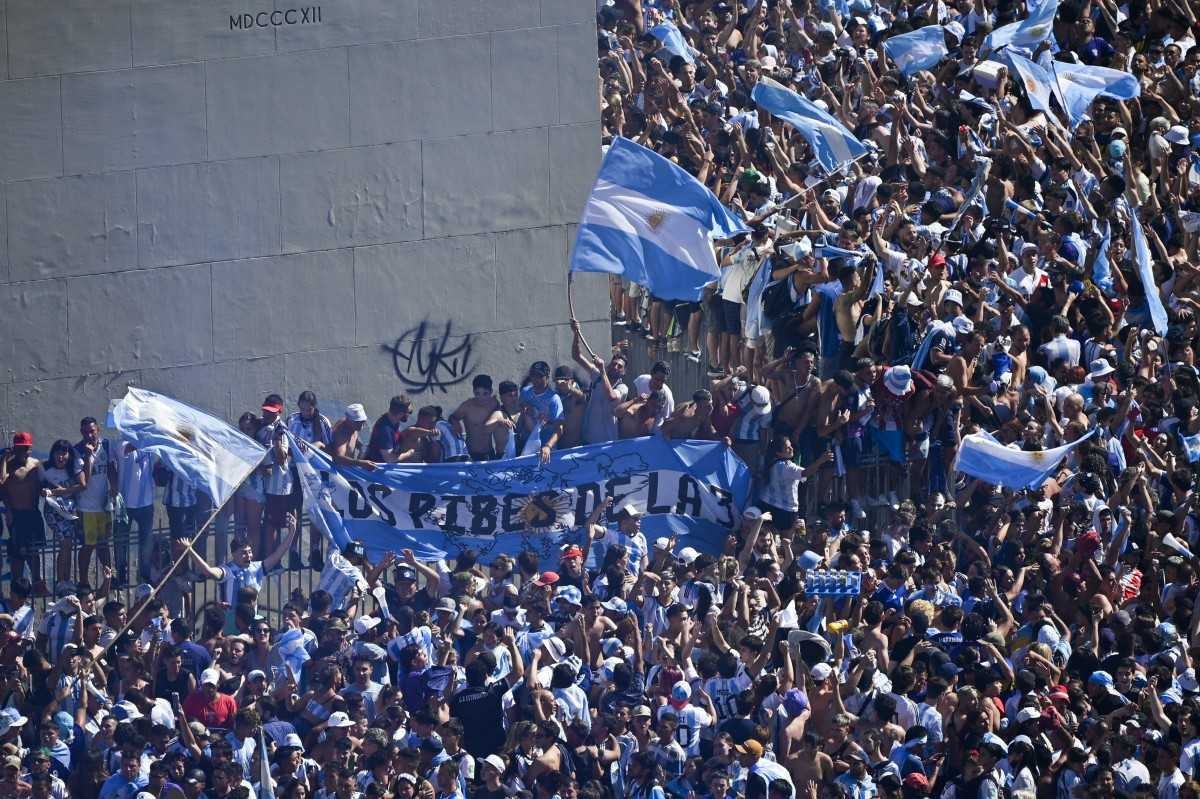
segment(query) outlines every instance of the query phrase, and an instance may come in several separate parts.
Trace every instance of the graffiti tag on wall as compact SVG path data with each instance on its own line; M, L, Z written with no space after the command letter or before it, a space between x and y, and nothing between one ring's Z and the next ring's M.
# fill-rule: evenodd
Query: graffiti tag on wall
M472 357L473 340L471 335L462 336L458 341L453 342L452 322L447 321L439 334L426 320L418 325L406 331L391 345L384 345L383 349L391 355L396 376L411 394L420 394L429 391L448 393L449 389L466 381L471 375L476 365Z

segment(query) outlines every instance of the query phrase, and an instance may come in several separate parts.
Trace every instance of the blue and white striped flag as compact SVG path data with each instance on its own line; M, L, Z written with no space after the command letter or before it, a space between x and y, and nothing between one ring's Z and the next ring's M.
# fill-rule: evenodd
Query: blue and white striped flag
M1194 463L1200 460L1200 433L1190 436L1180 436L1184 446L1187 458L1189 463Z
M1050 98L1055 89L1053 76L1039 64L1011 51L1007 51L1003 55L1025 90L1031 106L1036 110L1041 111L1054 122L1059 121L1050 104Z
M1031 50L1043 41L1052 37L1054 20L1059 4L1059 0L1041 0L1040 3L1029 2L1029 15L1023 19L996 29L985 38L981 52L988 53L998 50L1003 47L1014 47Z
M1128 73L1105 67L1070 63L1053 60L1047 52L1040 57L1040 65L1052 74L1051 89L1066 113L1071 130L1090 118L1090 109L1096 98L1102 96L1123 101L1140 97L1140 85L1136 77Z
M868 152L868 148L849 131L842 123L807 99L769 78L761 78L752 91L752 98L758 106L792 126L802 135L812 148L815 158L827 174L832 174L846 167Z
M660 41L665 49L673 55L681 56L687 63L694 63L695 59L691 49L682 33L674 23L665 21L649 29L648 33Z
M950 54L945 44L944 31L942 25L929 25L911 32L891 37L882 43L883 49L899 70L906 76L922 70L930 69Z
M1092 279L1096 286L1107 295L1111 295L1114 284L1108 253L1111 241L1111 224L1106 221L1103 236L1097 246L1097 250L1092 269Z
M1155 331L1160 335L1166 335L1168 326L1168 317L1153 272L1153 262L1148 243L1135 209L1130 209L1130 221L1132 233L1134 255L1138 273L1143 285L1150 315Z
M258 795L259 799L275 799L275 792L271 774L271 763L265 735L265 728L260 725L258 746L259 750L259 786Z
M292 434L288 432L289 447L300 480L304 510L313 528L319 531L325 540L339 549L345 548L350 542L350 537L345 528L342 513L334 506L333 493L337 492L345 504L352 489L346 479L333 469L332 461L327 454L311 446L302 447ZM370 509L369 503L364 503Z
M934 320L930 322L929 327L923 340L914 356L911 366L912 369L922 369L931 349L934 339L940 332L953 337L955 332L952 323Z
M765 334L767 327L764 316L763 303L763 294L767 287L775 282L771 280L771 274L773 270L772 259L767 257L760 265L749 287L746 306L746 319L744 325L744 333L747 339L755 339Z
M839 258L853 259L855 263L862 258L862 253L855 251L824 244L814 246L812 250L812 255L816 258L832 259Z
M208 496L216 507L224 504L249 474L261 464L265 450L260 444L219 419L161 394L130 386L125 396L112 407L112 421L122 438L144 452L159 458L171 472Z
M962 440L954 466L956 470L980 479L988 483L1014 489L1039 488L1054 474L1063 460L1070 452L1093 434L1095 430L1067 445L1043 451L1026 451L1006 447L988 433L978 433L965 436Z
M586 204L571 257L570 272L599 272L622 276L629 281L648 288L653 295L662 299L695 301L701 297L704 286L719 279L720 273L712 243L713 237L726 238L749 231L744 222L732 214L710 190L683 169L654 152L619 136L606 153L590 196Z

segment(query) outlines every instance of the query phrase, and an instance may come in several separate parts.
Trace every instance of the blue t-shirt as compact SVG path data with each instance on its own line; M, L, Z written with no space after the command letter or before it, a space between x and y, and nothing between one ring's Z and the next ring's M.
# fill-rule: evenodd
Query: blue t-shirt
M822 299L818 315L821 355L825 357L837 357L841 341L836 322L836 316L834 306L835 301L843 292L843 287L840 281L833 281L817 286L815 290Z
M552 385L539 394L535 393L532 385L528 385L521 389L520 398L522 405L532 407L538 418L542 423L540 434L540 441L545 444L558 426L552 423L560 421L565 416L562 401Z

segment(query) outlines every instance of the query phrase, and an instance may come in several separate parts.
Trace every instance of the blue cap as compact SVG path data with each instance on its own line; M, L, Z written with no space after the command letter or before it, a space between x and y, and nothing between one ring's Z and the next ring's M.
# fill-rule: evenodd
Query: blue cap
M1089 684L1102 685L1108 687L1113 687L1115 683L1112 675L1105 671L1094 671L1088 679Z

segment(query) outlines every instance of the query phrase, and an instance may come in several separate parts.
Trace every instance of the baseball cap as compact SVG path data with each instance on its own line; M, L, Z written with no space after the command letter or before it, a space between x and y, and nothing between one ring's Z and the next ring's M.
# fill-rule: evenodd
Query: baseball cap
M558 573L551 571L544 571L532 581L533 585L540 587L548 586L556 584L560 579Z
M483 758L483 763L497 770L499 773L503 774L506 768L506 765L503 759L497 754L489 754Z
M381 618L370 616L360 616L355 619L353 626L355 633L359 635L365 634L382 622Z
M555 380L564 379L572 379L574 375L570 367L564 365L560 365L555 368L553 376Z
M266 675L264 671L259 669L254 669L248 673L247 678L248 681L252 681L258 679L266 680Z
M566 559L574 557L578 557L582 558L584 553L583 553L582 549L576 546L571 546L564 551L561 557L562 559Z
M664 535L655 539L654 544L655 550L670 551L670 539Z
M1018 724L1041 719L1041 713L1039 709L1031 707L1020 708L1016 716L1016 721Z
M12 441L12 446L17 447L33 447L33 438L30 432L15 432Z
M692 692L689 683L684 680L680 680L674 684L671 690L671 699L676 701L683 702L690 699Z
M529 375L537 375L547 377L551 374L550 366L544 361L537 361L530 365Z
M200 681L202 685L206 685L210 684L214 686L219 685L220 679L220 674L218 670L209 668L202 672Z
M264 400L261 407L262 410L270 412L279 413L283 411L283 402L281 397L277 394L269 394Z
M763 745L758 741L753 739L749 739L743 743L734 746L735 751L741 754L749 754L757 757L761 757L763 753Z
M416 570L407 565L402 565L396 568L395 575L395 580L406 580L415 582L417 578Z
M828 679L832 673L832 667L826 663L816 663L810 670L810 674L815 681L822 682Z
M647 705L639 705L634 708L630 718L648 717L652 717L652 711Z
M349 718L348 714L342 711L338 711L331 713L325 725L330 728L343 728L353 726L354 722Z
M947 302L952 302L962 307L963 305L963 300L961 292L956 289L949 289L944 292L941 300L943 304Z
M542 644L546 651L554 657L556 661L562 659L566 653L565 643L557 636L552 636L545 639Z

